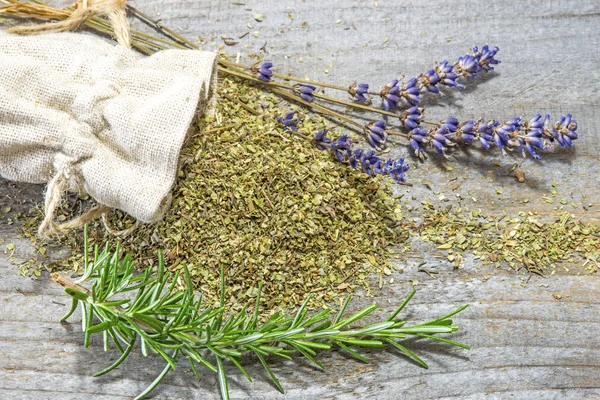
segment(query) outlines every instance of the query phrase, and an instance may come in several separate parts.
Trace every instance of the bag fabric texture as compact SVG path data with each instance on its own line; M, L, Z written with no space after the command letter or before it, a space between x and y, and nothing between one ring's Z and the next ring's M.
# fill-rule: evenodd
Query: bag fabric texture
M170 191L175 181L180 151L188 135L194 117L206 111L210 106L216 86L216 53L191 50L165 50L150 56L143 56L131 50L87 34L57 33L33 36L18 36L0 32L0 176L9 180L33 183L51 183L62 178L71 191L84 191L100 204L124 211L142 222L153 222L161 219L170 203Z

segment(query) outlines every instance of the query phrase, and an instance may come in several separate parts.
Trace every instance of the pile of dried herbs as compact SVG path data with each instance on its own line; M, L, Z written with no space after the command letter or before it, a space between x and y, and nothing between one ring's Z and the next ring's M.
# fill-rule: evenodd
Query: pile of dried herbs
M199 121L197 131L182 152L179 176L173 192L173 203L163 222L142 226L121 241L121 249L144 263L142 269L155 263L157 250L163 250L169 267L176 271L187 265L195 285L214 303L219 299L220 266L225 266L227 277L227 297L232 308L237 309L254 297L259 283L263 282L263 304L270 312L298 307L310 293L312 307L322 306L361 285L368 290L369 273L390 273L388 261L393 251L390 245L398 243L403 232L399 222L402 216L400 202L392 196L389 183L380 177L372 178L333 160L328 153L317 150L311 143L285 131L273 119L281 113L278 98L237 81L226 79L219 84L220 99L214 117L206 117ZM75 253L59 264L67 267L79 264L82 249L76 235L71 235L60 242ZM299 125L300 131L312 136L325 122L315 116ZM114 229L128 228L133 221L116 211L108 220ZM91 232L92 243L103 243L109 236L101 223L96 223ZM62 209L66 217L77 211L76 200ZM27 223L32 237L39 221L35 218Z

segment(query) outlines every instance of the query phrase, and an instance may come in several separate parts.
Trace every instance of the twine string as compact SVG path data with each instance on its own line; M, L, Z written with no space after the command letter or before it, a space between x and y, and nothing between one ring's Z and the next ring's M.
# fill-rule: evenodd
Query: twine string
M116 39L119 44L127 48L131 48L130 33L129 24L126 17L126 6L127 0L78 0L72 6L73 10L66 9L58 10L44 5L23 3L12 3L12 7L8 5L3 13L17 15L21 14L38 15L48 19L58 19L59 21L40 25L22 26L18 26L8 29L7 32L16 34L27 35L31 35L54 32L62 32L75 30L84 22L89 18L93 16L107 16L113 27Z

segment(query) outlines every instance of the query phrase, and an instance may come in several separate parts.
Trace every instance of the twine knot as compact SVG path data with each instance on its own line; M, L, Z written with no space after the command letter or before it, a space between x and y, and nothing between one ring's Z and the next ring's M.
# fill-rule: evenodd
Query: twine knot
M61 32L75 30L90 17L97 16L106 16L110 21L113 27L116 39L121 46L131 48L130 37L129 24L126 18L126 6L127 0L77 0L70 8L59 10L53 8L45 5L15 2L8 0L10 5L4 7L3 13L17 15L35 15L40 18L51 19L58 19L59 21L42 25L26 26L19 26L8 29L7 32L24 35L32 35L53 32Z

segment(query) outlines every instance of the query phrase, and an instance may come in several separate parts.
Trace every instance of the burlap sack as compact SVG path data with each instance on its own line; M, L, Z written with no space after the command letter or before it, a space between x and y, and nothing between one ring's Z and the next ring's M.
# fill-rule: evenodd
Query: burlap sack
M169 192L174 183L180 152L194 116L205 109L210 100L211 86L216 84L215 53L189 50L166 50L149 57L142 56L122 46L110 44L99 38L84 34L60 33L32 36L17 36L0 32L0 176L10 180L34 183L49 183L46 202L47 212L64 189L84 191L102 205L122 210L143 222L154 222L162 217L170 200ZM50 218L43 230L57 231L58 226Z

